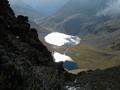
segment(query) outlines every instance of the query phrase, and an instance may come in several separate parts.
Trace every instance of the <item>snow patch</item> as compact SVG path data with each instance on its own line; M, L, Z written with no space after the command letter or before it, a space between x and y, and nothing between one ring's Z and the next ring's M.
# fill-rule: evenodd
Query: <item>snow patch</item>
M47 43L58 46L66 46L70 47L71 46L78 45L79 44L81 39L79 37L75 36L73 36L61 33L57 32L54 32L49 34L44 38Z
M55 62L62 62L69 61L73 61L71 57L61 54L57 52L55 52L54 51L53 56L55 60Z
M61 54L57 52L54 52L53 55L54 60L55 58L55 62L59 63L57 62L63 62L63 64L64 68L70 70L77 69L79 66L72 58L66 55Z

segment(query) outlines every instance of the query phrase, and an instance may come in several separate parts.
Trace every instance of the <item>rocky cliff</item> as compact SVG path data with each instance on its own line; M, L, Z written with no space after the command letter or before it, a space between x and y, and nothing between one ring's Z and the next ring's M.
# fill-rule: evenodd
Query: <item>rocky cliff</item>
M55 64L51 55L51 54L45 46L39 41L37 32L35 29L31 29L30 26L30 24L28 22L28 17L19 15L16 18L7 0L0 0L0 90L62 90L64 85L64 77L62 73L64 72L64 69L62 69L62 65L60 64Z

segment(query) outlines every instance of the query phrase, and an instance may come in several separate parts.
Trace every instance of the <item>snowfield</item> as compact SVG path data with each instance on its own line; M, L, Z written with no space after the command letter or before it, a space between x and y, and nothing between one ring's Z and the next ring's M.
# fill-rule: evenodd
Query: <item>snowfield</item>
M54 32L49 34L44 38L47 43L58 46L66 46L70 47L71 46L78 45L79 44L81 39L78 37L77 36L73 36L62 33L56 32Z

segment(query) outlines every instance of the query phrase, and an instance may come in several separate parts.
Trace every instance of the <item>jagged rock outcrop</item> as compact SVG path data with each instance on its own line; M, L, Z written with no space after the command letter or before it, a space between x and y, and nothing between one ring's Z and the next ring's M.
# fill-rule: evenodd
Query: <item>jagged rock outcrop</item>
M63 76L64 69L62 69L62 65L61 64L59 65L55 64L51 55L51 54L45 46L39 41L37 32L35 29L31 29L30 26L30 24L28 22L28 17L19 15L16 18L12 10L9 6L10 6L7 0L1 0L0 3L0 90L63 90L64 88L64 74ZM57 66L61 66L61 68L60 68Z
M69 82L67 86L67 88L72 88L74 90L74 88L76 88L75 90L120 90L120 84L119 86L120 80L120 66L115 67L104 70L98 70L100 69L93 71L91 70L86 72L82 72L77 75L78 76L72 77L70 78L75 78L74 83L72 81L71 83Z

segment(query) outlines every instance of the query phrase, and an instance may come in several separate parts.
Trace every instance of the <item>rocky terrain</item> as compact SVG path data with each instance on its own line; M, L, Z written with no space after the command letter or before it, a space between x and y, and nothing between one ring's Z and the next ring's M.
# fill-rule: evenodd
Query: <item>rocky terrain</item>
M61 64L58 64L54 63L53 59L50 52L48 50L39 40L38 37L37 32L35 29L31 29L30 26L30 24L28 22L28 17L22 16L21 15L16 17L15 17L13 12L11 8L10 8L7 0L1 0L0 3L0 90L51 90L62 90L64 85L64 80L63 71L64 71Z
M120 80L120 66L109 69L103 70L98 70L92 71L82 72L77 75L75 75L71 74L64 70L62 63L55 63L50 51L39 41L38 36L36 29L32 28L28 22L29 22L28 17L20 15L16 17L14 13L10 7L8 0L0 0L0 90L120 90L120 84L119 86Z

